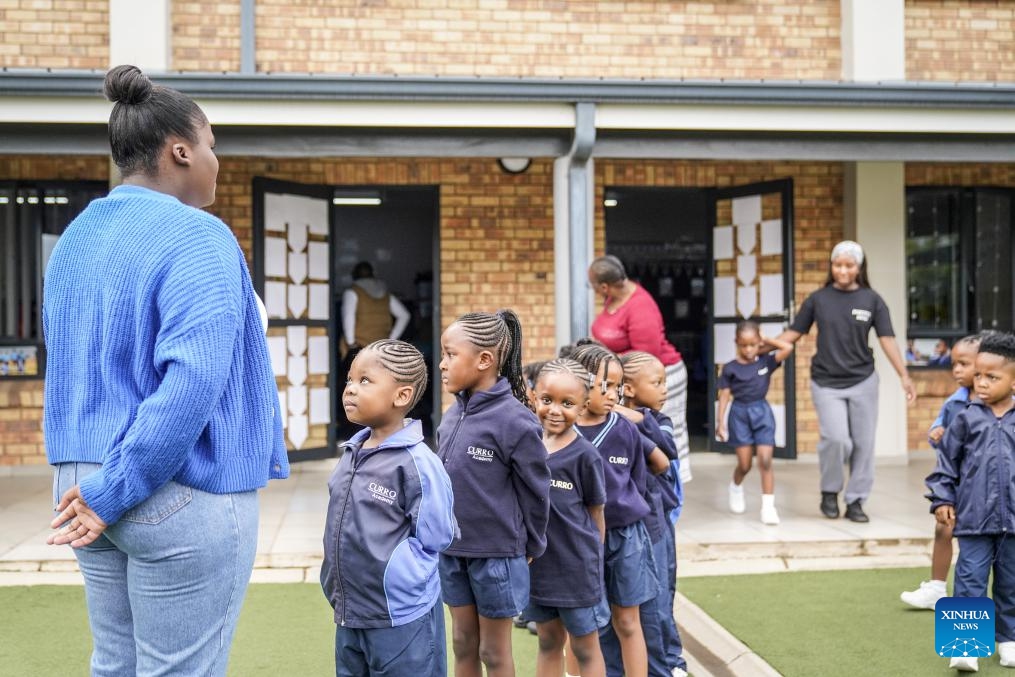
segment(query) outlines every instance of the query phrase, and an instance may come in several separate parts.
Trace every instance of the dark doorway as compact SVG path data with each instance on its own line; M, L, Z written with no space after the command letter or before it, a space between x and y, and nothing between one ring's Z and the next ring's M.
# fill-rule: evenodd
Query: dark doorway
M334 240L333 252L334 272L334 312L337 340L342 337L342 295L353 283L352 271L359 262L370 262L376 279L384 282L389 293L398 299L410 313L410 320L400 338L416 346L428 359L430 384L424 397L409 416L422 420L425 434L430 438L436 420L435 407L440 398L434 396L435 338L435 300L434 295L439 246L437 231L439 208L439 189L434 186L343 186L334 188L333 206ZM334 363L340 367L337 375L336 419L338 440L346 439L359 428L347 422L341 403L341 391L344 386L348 362L341 353ZM341 352L344 341L336 340L336 348Z
M693 450L706 450L709 421L708 379L711 362L708 326L707 280L710 270L709 245L710 223L708 191L703 189L669 188L608 187L605 192L606 251L623 260L630 278L640 283L655 298L662 314L668 340L680 351L688 371L687 424Z

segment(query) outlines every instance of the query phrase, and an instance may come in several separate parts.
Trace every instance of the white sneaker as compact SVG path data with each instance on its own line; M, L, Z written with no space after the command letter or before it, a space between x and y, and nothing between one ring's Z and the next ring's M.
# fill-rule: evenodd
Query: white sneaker
M901 601L915 608L922 609L934 610L936 602L943 597L947 596L947 590L944 582L940 581L923 581L916 590L903 592L900 596Z
M952 657L949 663L949 669L953 669L965 672L978 672L978 659L975 657Z
M1004 667L1015 667L1015 641L1004 642L998 643L997 647L1000 660L1000 665Z
M685 670L678 667L674 667L671 672L671 677L688 677L688 672Z
M741 514L745 512L746 506L744 491L743 487L730 482L729 487L729 507L730 511L736 514Z
M770 525L778 525L780 521L778 513L774 505L772 506L762 506L760 513L760 519L763 524Z

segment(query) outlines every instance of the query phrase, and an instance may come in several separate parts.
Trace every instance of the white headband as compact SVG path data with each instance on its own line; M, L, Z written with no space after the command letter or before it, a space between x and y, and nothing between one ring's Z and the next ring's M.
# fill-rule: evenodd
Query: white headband
M833 260L843 255L848 256L854 259L858 265L862 265L864 258L864 254L861 245L854 241L849 240L845 240L838 243L833 249L829 260Z

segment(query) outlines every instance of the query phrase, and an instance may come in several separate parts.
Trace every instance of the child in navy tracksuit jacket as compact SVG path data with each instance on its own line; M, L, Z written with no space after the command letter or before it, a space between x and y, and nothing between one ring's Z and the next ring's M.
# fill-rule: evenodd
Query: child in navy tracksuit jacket
M446 674L445 638L437 559L457 533L450 480L436 455L424 444L420 421L403 419L426 391L426 364L419 351L402 341L384 340L367 345L353 360L342 403L351 422L368 426L343 445L344 453L329 481L330 498L326 522L321 584L334 612L336 627L336 676L363 677L376 674L410 677Z
M954 595L958 597L985 597L988 579L993 572L993 595L995 607L995 633L1001 665L1015 668L1015 505L1015 410L1012 399L1015 394L1015 335L1005 333L983 337L976 357L974 383L976 398L958 414L945 434L934 471L926 478L932 510L940 523L954 525L954 534L959 540L959 555L955 566ZM950 667L966 670L977 670L976 657L957 657L952 659Z
M639 433L635 425L615 411L623 383L623 373L619 359L599 344L584 344L577 347L571 356L595 376L589 395L589 402L575 429L598 448L604 464L607 498L605 509L606 543L604 548L606 593L612 612L612 629L620 643L621 665L617 660L616 644L609 629L600 634L608 674L648 675L649 665L645 637L640 619L641 605L656 598L659 588L650 538L644 522L652 510L644 497L647 491L646 461L656 450L655 445ZM667 465L663 456L662 472Z
M458 318L441 335L442 358L440 368L443 386L457 398L444 415L437 433L439 454L450 477L455 494L455 511L462 534L440 558L442 594L451 611L456 674L479 674L481 670L480 643L484 649L482 661L490 675L513 674L514 666L511 651L512 617L520 613L529 602L529 562L545 551L549 503L550 474L539 422L527 405L520 358L521 332L517 316L507 309L493 313L469 313ZM485 635L480 637L480 617Z

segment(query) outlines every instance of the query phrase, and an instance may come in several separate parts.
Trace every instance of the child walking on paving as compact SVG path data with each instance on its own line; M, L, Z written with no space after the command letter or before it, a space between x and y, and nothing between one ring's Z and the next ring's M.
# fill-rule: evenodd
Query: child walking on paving
M951 370L958 387L942 406L937 419L932 423L929 433L929 440L934 449L940 449L941 442L947 429L960 411L968 405L973 385L974 365L982 335L971 335L957 341L951 350ZM920 583L918 589L901 593L901 600L912 607L933 610L938 599L947 595L946 582L952 559L952 526L936 521L932 559L931 579Z
M736 358L724 365L718 382L719 398L716 436L723 442L728 441L735 446L737 462L729 488L729 505L731 512L739 514L745 512L746 504L742 482L752 466L752 457L756 450L762 489L761 522L772 526L780 523L775 503L772 459L775 443L775 420L771 407L766 400L772 374L792 352L793 344L788 341L763 337L758 323L745 319L737 324L735 337L737 349ZM761 353L763 348L774 348L774 352ZM727 408L729 412L728 424L726 418Z
M975 399L957 415L945 434L934 471L927 477L928 497L938 522L951 526L960 544L955 570L954 597L981 597L986 595L988 580L993 573L993 596L995 607L995 635L1001 666L1015 667L1015 537L1015 447L1015 335L1007 333L983 337L976 357L974 379ZM948 667L966 671L978 671L977 657L954 657Z
M480 677L484 663L489 677L503 677L515 675L511 646L512 618L528 605L530 584L529 563L544 553L549 509L550 476L540 423L528 407L521 362L521 328L518 318L510 309L491 313L469 313L458 318L441 335L442 358L439 367L444 388L456 398L444 416L437 433L439 454L451 479L455 495L455 512L462 534L441 557L440 568L444 601L450 606L456 677Z
M326 522L321 585L334 610L336 676L343 677L444 675L446 671L444 619L438 570L438 554L450 545L457 531L450 480L439 460L424 443L421 422L404 418L426 391L427 373L424 356L407 342L383 340L369 344L354 357L343 396L343 407L350 421L366 427L344 444L344 453L329 481L330 498Z
M581 677L605 677L606 670L599 642L599 630L610 623L609 608L604 595L603 562L603 543L605 539L604 506L606 499L603 463L596 448L574 430L574 423L587 404L590 376L581 364L569 359L558 359L545 364L534 381L536 413L543 425L543 440L549 455L548 463L551 473L550 506L546 552L532 563L530 603L523 615L536 622L539 641L536 677L559 677L563 671L563 650L567 636L571 634L570 649L576 659Z

